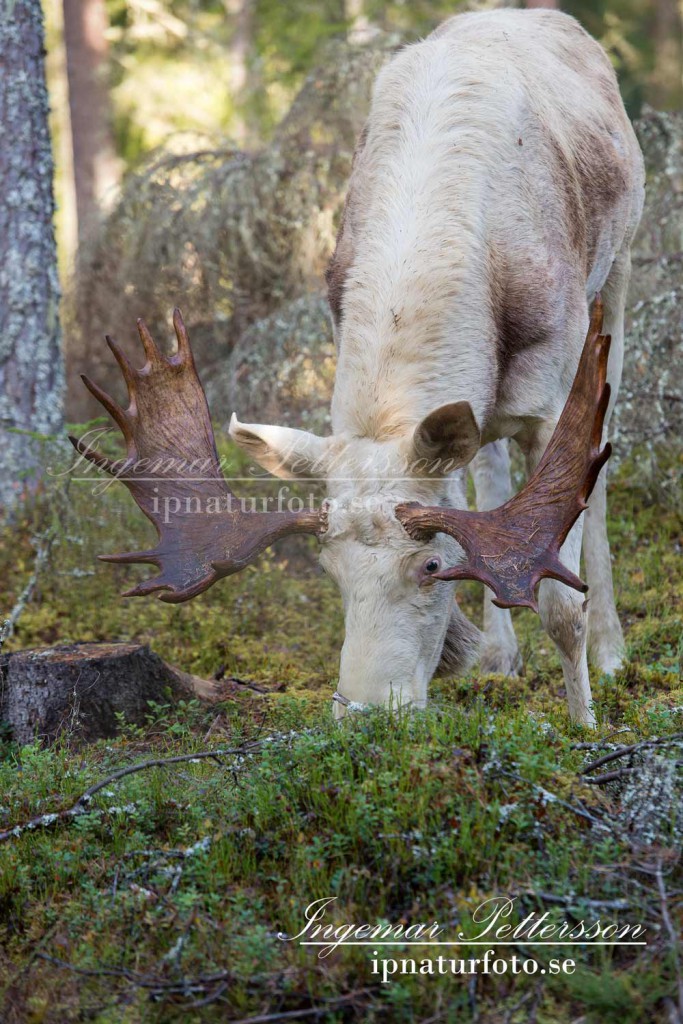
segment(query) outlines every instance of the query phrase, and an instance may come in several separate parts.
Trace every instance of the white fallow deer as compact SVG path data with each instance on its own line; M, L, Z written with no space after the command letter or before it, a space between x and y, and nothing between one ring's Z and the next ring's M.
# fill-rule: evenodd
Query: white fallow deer
M179 313L175 319L179 351L165 358L140 324L147 364L137 371L113 342L131 397L124 411L93 383L87 384L120 424L128 445L126 461L117 466L82 442L75 442L81 454L122 478L161 535L157 548L107 559L155 563L161 573L132 590L173 602L186 600L252 561L267 545L290 532L313 533L321 540L321 564L341 589L346 623L334 712L341 717L351 704L407 703L424 707L430 679L437 669L462 670L480 652L485 669L514 675L521 663L509 611L513 605L536 607L560 654L571 719L594 724L586 646L600 671L613 673L623 656L623 640L614 602L606 517L603 437L620 380L630 245L642 211L644 174L641 153L620 98L615 74L602 48L570 17L551 11L502 10L453 17L424 41L402 49L378 75L368 120L360 138L328 282L338 359L329 438L281 427L231 422L231 438L262 466L280 477L323 477L329 500L320 510L245 512L220 473L205 400ZM453 580L475 578L487 583L483 638L457 609ZM507 439L514 438L526 456L530 479L512 500ZM590 601L578 576L585 501L593 491L582 534ZM474 476L478 512L466 512L465 466ZM177 514L160 522L161 499Z

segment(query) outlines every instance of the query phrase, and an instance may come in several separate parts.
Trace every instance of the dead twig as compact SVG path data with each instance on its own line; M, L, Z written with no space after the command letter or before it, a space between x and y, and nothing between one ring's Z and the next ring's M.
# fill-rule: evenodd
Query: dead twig
M41 572L49 557L55 540L55 532L51 527L40 534L36 535L33 539L36 552L32 573L9 614L0 627L0 651L6 640L10 639L13 635L19 618L32 597Z
M612 781L614 781L632 774L634 770L633 768L624 768L610 772L595 777L582 779L586 784L595 785L602 785Z
M219 712L215 717L212 722L205 734L203 738L203 742L207 742L217 727L219 723L224 717L222 712Z
M507 1009L503 1020L503 1024L511 1024L512 1018L514 1014L533 998L535 994L534 990L530 990L522 995L522 996L517 1002Z
M128 776L150 768L163 767L174 764L211 759L222 765L220 757L243 756L252 752L260 747L262 741L253 741L240 747L197 752L165 758L155 758L122 768L89 787L70 807L53 812L37 815L27 821L0 832L0 842L22 835L24 831L49 826L61 821L70 820L88 811L88 806L96 793Z
M582 906L602 910L606 909L619 911L631 909L631 901L625 899L599 900L577 896L571 897L558 895L536 890L526 890L518 894L522 896L531 896L536 897L542 901L564 906L568 908Z
M251 681L234 676L224 676L221 681L235 684L252 690L258 693L265 694L272 692L272 691L265 687Z
M228 983L224 981L217 986L214 992L210 993L202 998L193 1001L189 1003L185 1004L183 1008L187 1010L201 1008L217 1001L223 996L228 989Z

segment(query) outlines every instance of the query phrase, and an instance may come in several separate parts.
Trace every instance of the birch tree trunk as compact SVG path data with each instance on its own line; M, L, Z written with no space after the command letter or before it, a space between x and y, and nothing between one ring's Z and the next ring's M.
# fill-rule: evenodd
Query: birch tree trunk
M11 431L16 428L52 435L61 429L64 378L59 319L59 292L53 224L53 165L48 123L48 99L45 80L43 19L40 0L0 0L0 509L11 504L23 486L23 478L36 464L35 440Z

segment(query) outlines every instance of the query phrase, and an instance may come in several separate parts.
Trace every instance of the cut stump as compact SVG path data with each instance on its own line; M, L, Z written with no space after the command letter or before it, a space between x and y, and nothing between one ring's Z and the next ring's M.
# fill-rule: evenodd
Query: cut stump
M115 735L119 728L121 714L127 723L144 724L149 711L148 701L162 702L183 697L211 697L211 683L180 671L167 664L146 645L119 643L79 643L14 652L0 656L0 718L10 725L13 739L22 745L37 739L48 743L62 734L75 735L86 742Z

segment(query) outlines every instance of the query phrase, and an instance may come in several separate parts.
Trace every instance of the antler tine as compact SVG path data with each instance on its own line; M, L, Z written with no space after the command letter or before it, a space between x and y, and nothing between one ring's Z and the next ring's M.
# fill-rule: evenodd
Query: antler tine
M143 345L148 362L152 364L161 360L164 358L145 323L142 318L138 318L136 322L139 335Z
M126 596L156 593L164 602L177 603L192 598L224 576L230 575L249 565L257 555L277 539L291 533L319 534L325 527L324 513L310 510L256 513L242 509L221 473L208 407L196 370L187 332L179 309L172 315L179 346L176 354L167 359L157 347L142 319L137 326L148 361L142 370L136 370L114 341L107 339L129 388L130 407L124 411L96 384L84 377L86 385L122 428L128 447L128 455L118 465L76 438L70 438L77 452L123 482L158 533L158 545L153 549L101 556L104 561L122 564L141 562L158 566L159 574L127 591Z
M178 344L178 348L177 355L184 360L188 359L192 360L192 353L189 341L189 337L184 323L181 311L177 306L173 312L173 322Z
M68 438L76 450L86 459L100 468L113 475L114 473L114 462L86 444L81 440L72 435L68 435Z
M132 399L135 385L136 371L119 345L108 333L105 337L106 342L112 353L114 355L121 370L128 390L129 399Z
M110 395L106 392L86 375L82 373L81 378L86 387L97 400L102 404L119 426L124 436L126 443L129 448L133 445L133 433L131 423L127 414Z
M540 462L522 490L504 505L486 512L408 505L398 506L396 516L411 536L418 538L441 532L452 535L464 549L465 561L433 575L440 580L475 579L488 585L496 593L494 603L500 607L527 606L538 612L536 589L542 578L554 578L581 592L587 592L587 585L560 562L559 551L573 525L584 510L600 472L611 453L610 444L600 448L605 415L609 404L610 389L606 381L610 337L601 335L603 317L602 302L597 298L593 309L589 328L577 371L567 402Z
M166 592L168 589L168 583L163 580L161 575L144 581L129 589L123 592L122 596L126 597L139 596L144 596L162 591ZM187 597L183 595L176 603L187 600ZM166 595L159 594L159 599L164 600Z
M153 549L132 552L98 555L98 560L114 564L122 564L145 563L159 565L159 557Z

